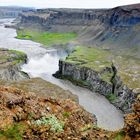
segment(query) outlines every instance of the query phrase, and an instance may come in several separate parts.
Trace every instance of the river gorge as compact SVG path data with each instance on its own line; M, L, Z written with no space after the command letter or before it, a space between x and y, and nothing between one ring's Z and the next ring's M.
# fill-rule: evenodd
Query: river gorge
M23 71L29 74L30 77L39 77L45 80L57 85L62 88L69 91L78 96L79 100L79 104L84 107L87 111L96 115L97 119L97 123L99 127L110 130L114 130L122 128L124 123L123 122L123 113L115 107L103 96L97 93L94 93L87 89L73 85L72 83L66 80L61 80L54 77L51 75L53 74L59 69L58 65L59 63L59 59L66 58L67 54L64 50L48 49L43 48L41 44L33 42L34 41L24 40L19 40L15 38L16 36L16 29L4 28L4 24L10 23L14 19L1 19L0 22L0 48L4 48L18 50L22 51L26 53L28 57L28 63L23 65L22 68Z

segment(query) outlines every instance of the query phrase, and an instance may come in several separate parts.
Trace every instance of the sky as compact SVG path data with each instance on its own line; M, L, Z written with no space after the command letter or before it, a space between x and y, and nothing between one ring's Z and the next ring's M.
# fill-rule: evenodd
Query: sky
M135 3L140 3L140 0L0 0L0 6L12 6L10 5L19 6L33 7L37 8L110 8L122 5L134 4Z

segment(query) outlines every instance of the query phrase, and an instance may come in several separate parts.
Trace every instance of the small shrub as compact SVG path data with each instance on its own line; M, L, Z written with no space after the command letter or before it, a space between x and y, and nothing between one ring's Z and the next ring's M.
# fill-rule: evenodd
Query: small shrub
M63 115L65 117L69 117L70 116L70 112L64 112Z
M117 98L115 94L111 93L106 96L108 100L112 102L116 100L116 98Z
M121 131L117 134L116 135L114 139L115 140L123 140L125 135L125 132L123 131Z
M50 125L51 127L51 129L50 130L55 132L59 132L63 131L64 127L64 123L60 122L54 115L51 115L47 117L43 117L40 119L35 121L34 124L39 125Z

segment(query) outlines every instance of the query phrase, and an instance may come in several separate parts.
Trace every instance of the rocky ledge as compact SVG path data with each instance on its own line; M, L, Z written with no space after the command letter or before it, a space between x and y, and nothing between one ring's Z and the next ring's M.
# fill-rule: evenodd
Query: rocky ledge
M25 92L17 88L5 87L0 86L0 126L0 139L12 139L10 140L21 139L25 140L29 139L32 140L36 139L41 140L45 139L54 140L64 140L68 139L73 140L90 140L99 139L105 140L120 139L124 140L126 139L131 140L136 139L136 140L140 137L139 133L140 129L139 123L140 117L140 101L139 96L137 102L133 105L134 113L127 115L125 121L125 127L121 130L115 132L111 132L101 129L96 126L96 118L92 115L84 110L81 106L74 102L69 99L58 100L51 98L41 98L30 92Z
M27 59L26 53L25 55L24 53L17 51L14 50L0 49L0 79L5 80L15 80L13 81L18 80L29 79L28 75L26 73L22 72L20 66L25 63L26 63Z

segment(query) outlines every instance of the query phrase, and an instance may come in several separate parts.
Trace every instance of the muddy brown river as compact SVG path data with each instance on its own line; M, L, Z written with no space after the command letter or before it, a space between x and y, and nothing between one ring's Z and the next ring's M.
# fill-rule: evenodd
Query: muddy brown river
M65 58L66 54L67 55L65 51L61 50L52 49L48 49L48 50L41 47L43 45L27 40L19 40L15 38L16 34L16 30L14 29L4 28L4 24L10 23L13 19L0 19L0 48L5 48L23 51L27 54L29 60L28 63L22 66L22 70L26 72L31 76L29 77L40 77L52 83L57 85L66 90L68 90L79 97L79 101L80 105L84 107L87 111L96 115L98 121L97 122L98 126L109 130L114 130L122 128L124 123L123 117L123 113L111 104L109 102L106 98L98 93L91 92L90 90L80 87L73 85L71 82L64 80L57 79L52 76L53 72L54 74L58 69L58 63L60 58Z

